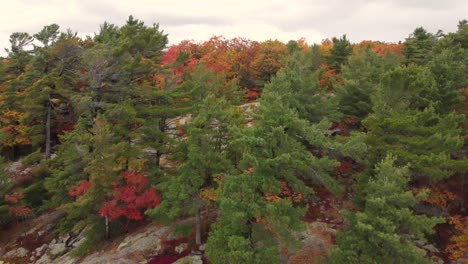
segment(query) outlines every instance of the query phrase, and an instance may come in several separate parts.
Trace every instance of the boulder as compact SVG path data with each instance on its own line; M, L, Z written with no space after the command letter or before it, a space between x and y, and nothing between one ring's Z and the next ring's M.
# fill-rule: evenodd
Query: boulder
M422 248L432 253L439 253L439 251L434 245L428 244L429 245L424 245Z
M179 254L186 250L188 248L188 244L186 243L181 243L181 244L175 247L175 252L179 253Z
M65 243L58 243L54 244L50 244L49 246L50 250L49 253L53 256L58 256L63 254L67 251L67 247L66 247Z
M26 249L22 247L18 247L20 248L16 248L6 253L3 257L10 258L18 258L27 257L29 253L30 252Z
M174 264L203 264L203 261L201 256L199 255L191 255L180 259L173 263Z

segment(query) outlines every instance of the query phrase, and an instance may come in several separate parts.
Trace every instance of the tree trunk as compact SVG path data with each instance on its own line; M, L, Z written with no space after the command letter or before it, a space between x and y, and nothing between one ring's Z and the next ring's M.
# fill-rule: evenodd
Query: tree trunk
M164 133L166 129L166 117L164 116L160 118L159 123L159 128L160 132ZM157 168L160 168L160 161L163 154L163 152L158 149L157 151L156 149L156 157L155 164ZM160 139L159 144L161 144L159 147L160 148L162 148L162 145L164 143L163 139Z
M51 155L51 107L50 96L49 98L49 103L47 109L46 125L45 130L46 130L45 147L45 159L49 159Z
M201 225L200 212L200 208L197 206L195 218L195 242L197 246L200 246L201 244Z
M107 216L105 217L105 221L106 237L108 239L110 239L109 225L109 221Z

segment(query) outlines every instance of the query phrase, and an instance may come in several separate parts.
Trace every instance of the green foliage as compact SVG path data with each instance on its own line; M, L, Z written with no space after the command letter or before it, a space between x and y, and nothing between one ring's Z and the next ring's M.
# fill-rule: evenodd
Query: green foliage
M463 116L452 113L443 115L436 112L434 106L439 104L437 90L431 75L425 68L413 66L394 69L383 77L382 84L374 98L374 113L368 116L363 122L366 128L370 130L367 142L370 147L369 158L371 166L381 160L389 153L398 156L398 165L408 164L414 176L427 176L433 179L447 178L455 172L467 167L465 160L453 160L450 155L460 150L463 145L463 140L460 136L459 124L463 120Z
M406 65L413 64L421 65L425 65L430 57L431 51L437 41L436 36L428 32L422 27L417 27L414 31L406 40L404 43L404 48L402 51L404 58L404 62Z
M293 93L295 86L290 82L301 82L302 73L299 66L293 63L281 72L265 87L258 110L255 114L255 126L241 130L234 130L236 134L232 144L242 155L238 168L242 170L225 178L219 200L220 216L208 240L206 254L215 263L262 263L270 261L275 263L279 261L279 247L294 247L292 232L303 228L300 218L305 211L290 197L281 197L281 182L284 181L295 192L307 195L312 193L311 188L305 185L304 180L312 180L335 191L339 189L335 181L329 176L329 172L336 166L336 161L327 157L314 157L305 146L313 146L319 149L324 149L331 144L323 132L330 124L326 121L314 124L301 118L297 111L300 93ZM279 197L270 202L267 197Z
M346 35L343 35L343 36L339 38L333 37L332 39L333 43L333 47L330 49L330 53L326 58L326 60L328 64L335 72L340 73L341 71L342 66L346 64L348 60L348 58L352 53L352 47L349 41L346 37Z
M437 91L437 98L438 102L435 106L437 112L444 114L451 112L458 106L460 106L461 101L459 96L460 91L456 89L468 83L468 50L457 46L455 47L441 50L440 53L434 54L427 65L431 72L436 83Z
M320 75L320 71L312 72L312 66L311 61L308 56L305 56L299 52L296 52L291 55L284 68L277 73L274 85L270 85L267 89L281 94L283 101L298 112L300 118L305 119L313 123L317 123L321 121L325 118L329 120L337 120L340 116L338 109L337 101L335 97L329 93L323 92L319 92L318 85L318 79Z
M408 167L398 167L394 166L395 158L388 155L377 167L375 179L369 181L366 187L367 195L363 211L357 212L348 212L345 216L347 225L344 230L339 232L337 238L337 246L332 249L330 261L332 263L431 263L425 256L425 251L416 247L411 239L410 234L424 240L424 234L430 234L434 225L445 221L438 218L429 218L423 215L414 215L411 210L418 201L412 192L407 190L410 172Z
M339 99L339 110L347 117L355 117L362 119L372 112L372 107L371 96L375 91L379 85L384 74L398 66L396 58L389 53L389 54L384 57L379 56L373 52L368 48L350 57L347 65L344 66L342 72L343 85L338 87L337 88L337 96Z
M423 177L439 180L468 169L463 153L462 126L466 124L460 91L468 82L468 22L460 21L457 32L434 35L419 27L406 41L403 52L405 66L398 66L398 59L389 55L380 58L368 48L352 56L352 47L346 36L334 39L328 56L329 42L307 48L303 40L284 43L273 39L260 43L239 38L229 41L216 36L204 44L184 42L167 51L168 36L155 24L149 26L131 15L123 26L118 26L105 22L95 36L82 39L72 30L61 31L57 24L48 25L32 36L21 31L11 34L8 55L0 64L0 226L12 222L4 196L13 193L22 196L20 204L35 214L47 208L66 211L57 228L57 234L85 230L86 241L73 253L78 257L95 251L105 237L119 235L124 229L121 219L112 220L108 227L100 212L103 202L115 197L113 182L125 171L142 175L163 195L160 206L145 212L155 220L167 225L183 217L198 215L205 210L216 211L218 216L208 239L206 253L212 263L279 263L279 251L298 247L295 234L305 227L301 219L313 193L312 184L322 185L338 194L343 189L332 175L338 175L337 159L350 158L363 165L363 173L357 177L362 212L347 213L348 227L338 236L338 247L333 251L332 260L337 263L356 263L425 262L422 251L416 249L408 238L410 233L422 237L438 220L412 215L411 208L419 201L407 190L408 179L417 180ZM326 75L344 81L334 94L318 89L323 68L327 69ZM347 125L339 122L341 117L362 119L363 133L334 133ZM32 171L32 177L14 178L16 172L4 171L8 165L4 160L19 162ZM258 103L242 105L242 93L250 99L258 96L264 88ZM192 227L180 226L175 233L186 236ZM181 116L192 116L188 123L174 124ZM246 92L239 88L236 78L250 90ZM215 74L206 68L212 68L225 74Z

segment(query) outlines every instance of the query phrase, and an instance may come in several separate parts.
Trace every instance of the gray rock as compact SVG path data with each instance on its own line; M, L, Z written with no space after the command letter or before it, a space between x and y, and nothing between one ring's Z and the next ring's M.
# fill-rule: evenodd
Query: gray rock
M52 244L48 247L50 247L50 249L49 253L53 256L63 255L67 250L65 243L60 243L56 244Z
M199 246L199 250L201 251L205 251L206 247L206 244L203 244Z
M201 256L199 255L190 255L192 256L187 256L178 260L172 264L203 264L203 261Z
M8 252L4 255L4 257L17 258L25 257L28 256L29 252L28 250L22 247L18 247L20 248L16 248Z
M37 260L35 264L47 264L52 263L52 261L48 255L49 254L44 254L42 257Z
M188 244L186 243L181 243L181 244L175 247L175 252L179 253L179 254L186 250L188 248Z
M48 247L48 245L47 244L43 244L43 245L35 249L36 254L42 254Z
M422 247L422 248L432 253L439 253L439 250L433 245L429 244Z
M421 247L423 247L425 244L425 242L421 240L415 240L414 242L416 246Z
M126 255L132 253L146 251L150 250L154 253L157 253L162 247L162 241L161 236L168 231L168 227L158 227L154 226L149 228L143 232L136 234L137 235L128 236L122 241L117 250L119 255Z

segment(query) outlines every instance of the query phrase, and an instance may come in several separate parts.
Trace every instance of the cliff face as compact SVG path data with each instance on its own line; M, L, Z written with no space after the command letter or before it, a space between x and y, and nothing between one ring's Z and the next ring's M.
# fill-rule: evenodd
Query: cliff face
M59 219L63 216L63 212L53 211L36 218L25 221L6 231L2 231L0 263L33 263L44 264L53 263L62 264L85 263L91 264L98 263L120 263L124 264L151 263L207 263L203 256L203 245L200 252L195 252L191 237L175 237L173 233L175 225L161 226L151 223L140 227L130 233L107 242L101 250L82 258L74 258L70 252L83 241L83 231L60 237L54 237L53 230ZM310 222L307 230L297 235L303 246L295 252L288 252L283 259L284 263L304 263L300 261L309 260L314 261L319 260L319 256L326 256L326 252L332 245L336 230L330 227L332 225L322 222ZM193 219L187 219L178 223L192 224Z

